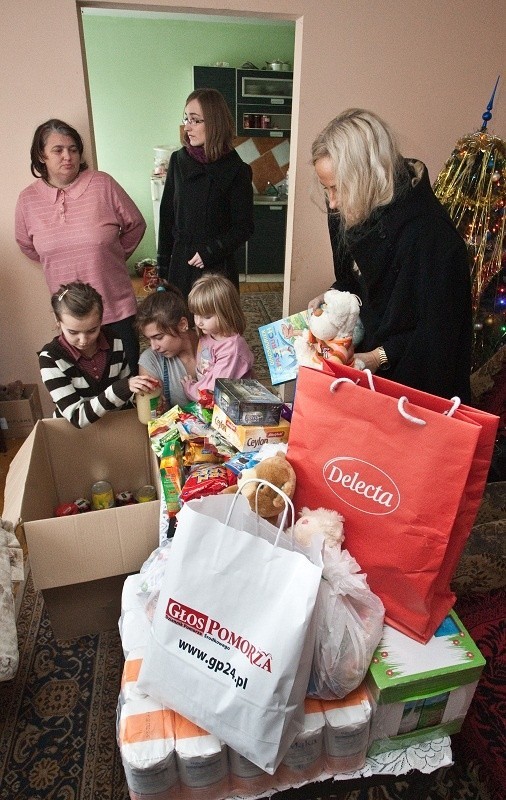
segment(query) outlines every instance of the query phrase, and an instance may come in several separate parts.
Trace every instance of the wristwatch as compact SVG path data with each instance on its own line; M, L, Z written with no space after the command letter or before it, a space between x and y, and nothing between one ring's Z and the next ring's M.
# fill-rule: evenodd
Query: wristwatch
M378 349L379 363L379 367L381 370L385 370L389 368L389 363L388 358L385 351L383 347L379 347Z

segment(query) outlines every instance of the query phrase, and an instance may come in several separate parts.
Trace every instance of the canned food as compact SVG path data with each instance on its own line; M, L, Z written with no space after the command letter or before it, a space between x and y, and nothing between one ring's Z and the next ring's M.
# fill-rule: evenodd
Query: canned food
M271 126L271 119L270 115L268 115L264 114L263 116L262 114L262 128L265 129L269 129Z
M130 491L124 491L119 493L115 495L116 506L123 506L136 503L133 493Z
M111 484L107 481L99 481L94 483L91 490L92 498L92 506L93 510L100 510L114 507L114 493Z
M87 512L91 510L91 504L89 500L81 497L75 500L75 504L78 508L80 513L82 513Z
M59 505L55 508L55 516L58 517L76 515L80 513L79 509L75 502L70 503L63 503Z

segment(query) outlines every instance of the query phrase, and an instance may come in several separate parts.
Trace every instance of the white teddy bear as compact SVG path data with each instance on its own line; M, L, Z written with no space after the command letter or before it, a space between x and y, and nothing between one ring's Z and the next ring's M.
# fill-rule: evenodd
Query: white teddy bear
M356 295L330 288L324 295L324 303L309 315L309 330L304 330L301 336L296 337L294 344L298 364L323 370L324 360L361 369L364 367L363 362L357 362L354 357L354 347L361 324L359 319L361 302Z

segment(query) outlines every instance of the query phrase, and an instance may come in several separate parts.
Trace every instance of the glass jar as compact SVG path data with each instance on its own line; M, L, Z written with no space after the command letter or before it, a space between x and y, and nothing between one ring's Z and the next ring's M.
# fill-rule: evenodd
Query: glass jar
M144 485L138 489L135 493L135 498L138 503L148 502L156 500L156 491L154 486L150 485Z
M94 483L91 490L91 501L93 510L100 510L113 507L115 506L113 489L109 481L99 481Z
M146 424L157 417L157 410L161 393L161 387L157 387L150 392L144 393L138 393L136 396L136 403L138 418L141 423Z

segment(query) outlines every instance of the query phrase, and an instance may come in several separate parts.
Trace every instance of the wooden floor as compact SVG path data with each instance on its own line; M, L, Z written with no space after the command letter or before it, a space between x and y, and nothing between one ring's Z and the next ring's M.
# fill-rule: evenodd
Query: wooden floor
M5 444L7 448L7 452L0 452L0 509L3 513L5 482L10 463L17 452L23 443L24 439L7 439ZM240 290L241 294L256 292L260 292L283 291L283 281L259 280L253 279L249 275L247 280L241 281L240 286ZM146 291L144 288L141 278L132 278L135 294L140 297L146 296Z
M248 278L240 281L240 294L258 292L283 291L284 283L279 280L266 280L259 276L259 280L248 275ZM133 277L132 281L135 293L137 297L143 297L151 291L145 288L141 278Z
M5 443L7 448L6 452L0 452L0 512L1 510L0 517L2 516L4 503L4 494L6 478L10 463L23 443L25 439L7 439ZM14 522L12 519L8 521Z

